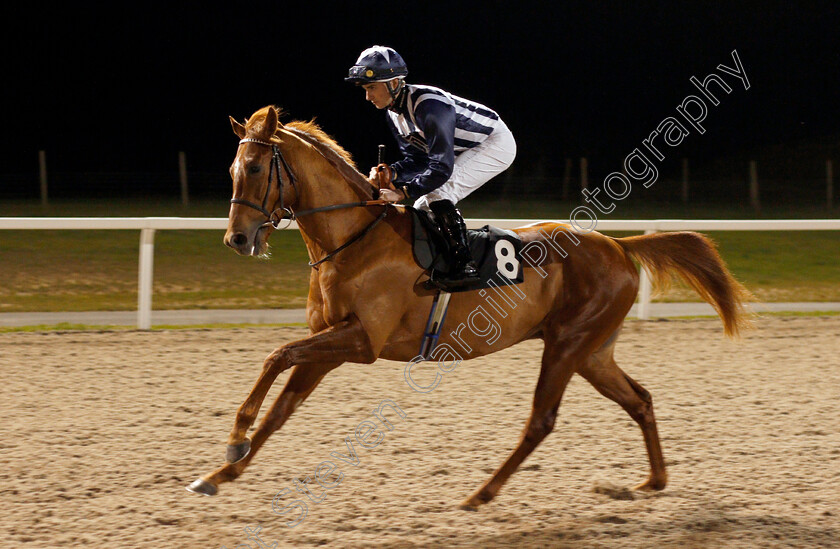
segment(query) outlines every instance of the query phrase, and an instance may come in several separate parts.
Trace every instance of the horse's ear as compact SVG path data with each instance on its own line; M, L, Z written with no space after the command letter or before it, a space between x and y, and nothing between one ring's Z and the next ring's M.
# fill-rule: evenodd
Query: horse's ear
M264 124L261 130L262 138L268 142L276 132L278 124L278 117L276 109L270 106L267 111Z
M229 117L233 131L240 139L244 139L246 134L245 126L236 121L233 117Z

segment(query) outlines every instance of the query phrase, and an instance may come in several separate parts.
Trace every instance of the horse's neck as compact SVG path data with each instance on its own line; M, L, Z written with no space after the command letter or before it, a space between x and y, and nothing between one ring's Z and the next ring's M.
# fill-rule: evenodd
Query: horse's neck
M298 198L295 208L296 212L335 205L359 202L364 200L334 167L318 152L299 144L299 149L289 159L290 166L297 179ZM297 219L298 224L305 237L311 256L316 259L320 258L318 254L322 255L339 247L361 231L376 218L372 208L362 207L354 207L309 214ZM313 242L318 249L312 249Z

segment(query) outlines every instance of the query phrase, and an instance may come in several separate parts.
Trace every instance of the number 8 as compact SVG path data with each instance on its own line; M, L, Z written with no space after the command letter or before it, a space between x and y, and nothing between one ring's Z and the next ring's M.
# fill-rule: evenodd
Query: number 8
M495 246L495 252L497 259L497 270L509 279L513 279L517 276L520 264L515 255L515 249L512 243L506 240L498 240Z

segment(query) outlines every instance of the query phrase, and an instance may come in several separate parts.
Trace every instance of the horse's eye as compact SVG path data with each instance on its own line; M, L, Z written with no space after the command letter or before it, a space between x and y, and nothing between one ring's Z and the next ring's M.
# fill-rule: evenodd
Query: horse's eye
M256 174L260 172L262 168L260 165L256 164L255 165L251 165L248 169L249 173L254 174Z

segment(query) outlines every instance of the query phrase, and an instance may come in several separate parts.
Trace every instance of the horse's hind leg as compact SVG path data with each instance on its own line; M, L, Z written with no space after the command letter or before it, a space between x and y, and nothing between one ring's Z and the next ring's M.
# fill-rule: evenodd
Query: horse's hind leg
M534 397L530 418L515 450L507 459L477 491L459 506L466 510L476 510L478 506L489 502L497 495L503 485L527 457L553 429L560 402L567 383L575 371L575 366L584 359L585 353L575 352L571 345L567 346L557 342L550 342L547 337L543 355L541 371Z
M587 380L603 395L619 404L637 423L642 431L648 454L651 471L649 479L635 488L637 489L652 490L662 490L667 484L667 475L653 409L651 394L620 369L615 362L613 355L613 346L609 345L594 353L578 371Z
M296 409L314 390L323 377L331 370L340 365L340 363L313 366L298 366L293 369L288 381L283 390L273 403L253 434L253 440L249 441L251 451L235 462L226 464L210 474L194 482L189 486L188 490L206 495L216 495L219 484L233 480L242 474L258 450L270 435L281 427Z

